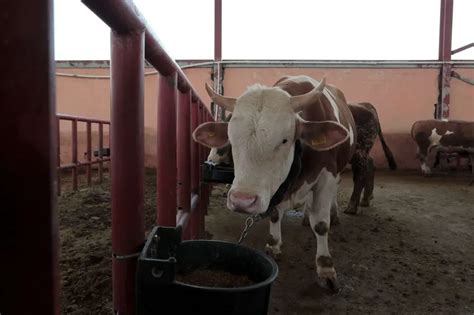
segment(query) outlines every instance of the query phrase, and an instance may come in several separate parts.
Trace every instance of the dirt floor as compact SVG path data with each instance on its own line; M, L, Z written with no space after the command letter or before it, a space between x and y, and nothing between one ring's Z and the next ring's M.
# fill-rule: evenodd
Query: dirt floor
M269 314L292 314L359 313L394 314L402 313L473 314L474 307L474 186L468 186L469 178L438 176L426 178L418 174L379 171L376 175L376 181L373 204L359 216L340 215L341 224L330 230L330 249L343 288L340 294L334 295L317 282L314 261L316 242L309 228L301 226L301 218L286 216L282 225L283 253L278 262L279 276L274 284ZM110 201L108 182L90 189L64 193L59 199L61 250L62 304L64 314L111 314L111 298ZM231 213L225 206L225 186L219 185L214 188L206 227L215 239L234 241L239 237L245 219L243 215ZM259 221L249 233L244 244L263 250L268 234L268 221ZM146 179L146 227L152 228L155 203L155 176L150 170ZM339 198L341 208L347 204L352 187L350 172L343 175Z
M111 223L110 200L110 182L106 176L102 184L95 183L92 188L86 187L84 182L85 176L81 176L82 184L77 192L73 192L71 188L71 177L66 175L63 179L63 193L58 199L58 206L60 226L60 243L61 247L60 258L61 285L62 287L61 304L62 314L113 314L112 301L111 266ZM153 226L155 220L156 202L156 178L154 170L147 170L145 188L145 209L146 235Z

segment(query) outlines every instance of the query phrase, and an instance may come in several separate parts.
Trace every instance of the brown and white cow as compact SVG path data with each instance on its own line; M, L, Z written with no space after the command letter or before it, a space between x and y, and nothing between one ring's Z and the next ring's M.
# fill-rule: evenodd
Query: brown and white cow
M424 174L430 174L431 170L427 163L428 154L433 150L437 151L458 152L464 154L469 154L471 158L471 164L474 163L474 122L457 120L450 120L452 121L430 119L426 120L417 121L412 125L411 134L417 145L417 156L421 163L421 169Z
M336 285L337 277L328 246L328 235L331 209L337 206L337 188L341 172L354 154L356 141L355 124L343 94L337 88L325 85L324 79L320 82L306 76L283 77L272 87L254 85L237 98L225 97L215 93L207 84L206 89L214 102L233 113L229 122L211 122L200 125L193 133L193 139L208 147L221 148L229 142L232 146L235 177L227 197L227 206L230 210L253 214L263 214L271 205L276 211L270 223L271 237L267 245L275 254L279 254L282 243L281 232L281 220L284 210L294 208L298 204L312 204L307 210L312 228L317 240L316 262L317 272L320 278L325 279L332 285ZM287 182L290 177L289 185L276 204L272 205L272 200L279 189ZM311 195L311 202L306 202Z
M375 142L377 137L379 137L384 153L389 165L390 169L395 170L397 167L395 160L391 151L384 139L378 115L376 109L372 104L365 102L349 104L348 105L354 119L357 132L357 137L355 153L350 162L352 168L354 185L349 204L344 212L350 214L358 214L360 209L358 206L368 207L373 198L374 178L375 167L370 152ZM218 165L227 165L232 166L232 152L230 143L221 148L211 148L208 158L208 161ZM302 225L309 225L309 218L305 212L305 218ZM332 219L337 220L337 214L333 212L337 207L333 207ZM231 115L226 117L225 121L230 121ZM364 192L363 198L361 199L362 189Z

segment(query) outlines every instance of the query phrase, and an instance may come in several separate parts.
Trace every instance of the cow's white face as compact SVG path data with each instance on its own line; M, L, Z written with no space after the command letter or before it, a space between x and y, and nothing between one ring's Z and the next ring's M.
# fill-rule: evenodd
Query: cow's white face
M270 88L257 85L248 90L236 100L221 99L208 91L210 95L225 104L227 102L232 105L233 115L229 123L221 122L206 123L201 125L194 131L193 136L195 140L211 148L221 148L231 143L232 149L235 178L228 194L227 205L230 210L254 214L266 212L272 197L286 178L293 162L295 140L300 139L314 150L322 151L331 149L347 140L349 132L337 122L329 121L308 122L303 120L296 114L303 106L314 105L324 85L318 87L301 97L292 97L286 92L278 88Z
M251 88L237 100L233 114L228 127L228 136L232 149L235 177L228 195L227 205L229 209L254 213L264 212L268 207L271 198L288 175L293 160L295 136L296 116L290 104L290 95L279 88L265 88L257 86Z

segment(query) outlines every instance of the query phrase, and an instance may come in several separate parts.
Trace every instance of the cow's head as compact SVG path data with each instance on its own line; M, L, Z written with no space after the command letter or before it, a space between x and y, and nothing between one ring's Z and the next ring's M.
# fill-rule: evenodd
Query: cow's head
M348 130L339 123L332 121L305 121L296 114L308 106L316 106L325 86L325 79L311 91L304 95L292 96L280 88L256 85L250 88L237 99L222 96L216 93L206 84L206 90L214 102L233 114L230 122L210 122L200 125L193 133L194 140L210 148L222 148L231 143L235 177L228 194L227 205L230 210L254 214L265 212L272 197L287 177L293 161L295 140L299 139L314 150L319 151L329 150L344 142L348 137Z
M218 165L227 165L232 166L233 164L232 154L231 147L230 143L228 143L224 146L219 148L212 147L209 154L207 159L208 161ZM233 114L229 114L229 115L225 117L224 121L229 122Z

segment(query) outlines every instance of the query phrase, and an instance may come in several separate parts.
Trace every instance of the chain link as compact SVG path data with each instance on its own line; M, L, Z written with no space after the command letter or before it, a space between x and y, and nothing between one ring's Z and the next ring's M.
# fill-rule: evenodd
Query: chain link
M252 227L254 223L259 221L261 218L260 214L256 214L248 217L247 218L245 221L245 226L237 243L237 244L241 244L246 237L248 233L248 230Z

